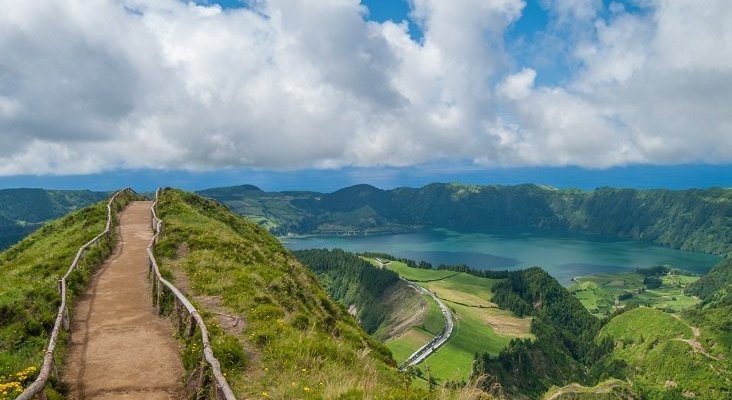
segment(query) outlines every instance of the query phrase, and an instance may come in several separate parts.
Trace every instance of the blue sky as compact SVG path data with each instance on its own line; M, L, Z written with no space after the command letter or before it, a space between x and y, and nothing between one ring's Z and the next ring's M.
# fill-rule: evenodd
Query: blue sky
M0 54L9 55L0 66L0 187L38 187L111 189L127 184L145 189L166 185L197 189L213 186L252 183L269 190L294 189L331 190L361 181L381 187L418 186L434 181L509 184L531 182L588 189L603 186L687 188L732 185L732 117L727 106L732 103L732 44L718 39L732 34L732 9L725 0L657 2L634 0L506 0L502 2L425 0L302 1L274 0L201 0L195 3L167 0L157 2L58 0L46 8L0 0L7 12L0 16Z

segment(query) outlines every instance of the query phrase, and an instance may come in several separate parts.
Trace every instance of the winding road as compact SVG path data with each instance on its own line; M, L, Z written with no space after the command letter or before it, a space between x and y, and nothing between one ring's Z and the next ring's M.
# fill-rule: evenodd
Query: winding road
M429 342L420 348L414 353L402 364L402 368L413 366L421 362L435 351L449 339L453 332L454 328L454 322L452 314L448 307L432 292L410 281L400 277L405 282L410 286L421 293L431 296L438 304L445 318L445 326L442 332L436 336Z
M432 292L417 284L400 276L399 278L411 287L423 294L431 296L440 308L445 319L445 326L442 332L412 354L398 367L401 369L418 364L434 352L448 340L452 334L454 329L454 321L452 313L445 303ZM374 259L383 269L390 260L384 260L378 257ZM437 280L448 278L455 275L451 275Z

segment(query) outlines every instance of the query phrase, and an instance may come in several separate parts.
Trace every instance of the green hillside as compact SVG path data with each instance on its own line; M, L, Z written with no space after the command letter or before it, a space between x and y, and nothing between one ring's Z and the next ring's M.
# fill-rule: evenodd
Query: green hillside
M411 387L408 379L397 371L389 350L366 334L344 308L332 301L318 283L314 275L301 265L278 241L259 226L233 214L223 206L195 195L173 190L164 190L159 205L159 215L165 222L164 233L156 249L163 268L182 287L192 295L193 301L205 310L205 318L212 331L215 355L220 359L235 392L245 398L357 399L366 398L421 399L427 396L426 392ZM239 316L244 322L236 327L226 324L227 319L213 312ZM186 347L184 360L198 360L196 353L201 351L191 345Z
M105 229L107 217L106 200L47 224L12 247L0 253L0 383L15 379L20 371L33 371L23 374L22 384L32 381L41 363L54 322L59 302L58 280L66 272L80 247ZM97 265L111 252L114 236L111 242L102 241L102 245L90 249L81 260L77 271L72 274L68 282L69 292L71 300L80 293ZM115 213L134 197L126 193L118 197L114 207ZM68 336L62 330L59 355L63 357L63 348Z
M276 234L370 234L407 231L428 227L436 227L460 230L513 229L539 229L597 234L648 241L669 247L720 254L732 251L732 190L719 188L683 190L644 190L601 188L593 191L561 190L533 185L503 186L482 186L451 184L432 184L421 188L402 188L383 190L367 185L352 186L329 194L306 192L282 192L266 193L252 186L209 189L200 193L225 203L235 211L254 219Z
M1 189L0 194L0 249L10 246L38 228L44 223L57 218L101 200L107 197L108 193L86 191L30 189Z
M598 335L598 339L609 338L615 341L615 346L610 356L605 360L605 364L613 363L624 367L617 373L626 375L633 383L633 388L649 399L681 399L685 398L718 399L729 399L732 395L732 365L729 358L729 352L723 353L719 352L720 348L710 346L714 340L702 328L691 325L683 318L650 308L640 307L623 313L611 319Z
M572 384L562 387L553 387L543 396L542 400L638 400L642 398L634 392L630 384L624 381L616 379L609 379L591 387L584 386L577 384Z

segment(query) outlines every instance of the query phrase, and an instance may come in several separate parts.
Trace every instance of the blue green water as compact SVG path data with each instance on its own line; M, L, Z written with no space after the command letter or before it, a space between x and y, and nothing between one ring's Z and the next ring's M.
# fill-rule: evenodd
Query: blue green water
M417 233L370 236L282 238L283 245L292 250L312 248L337 248L357 252L367 251L388 253L400 257L428 261L434 265L462 263L477 269L514 270L539 265L564 284L568 284L573 277L602 272L614 272L631 271L638 268L660 265L668 265L698 274L704 273L720 260L719 256L666 248L645 242L570 235L556 235L544 233L463 233L445 230L431 230Z

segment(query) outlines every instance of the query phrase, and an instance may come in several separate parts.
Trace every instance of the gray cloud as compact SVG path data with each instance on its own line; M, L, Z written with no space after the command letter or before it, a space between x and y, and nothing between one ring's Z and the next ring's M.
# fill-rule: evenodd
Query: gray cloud
M732 92L732 12L723 0L706 2L703 7L694 1L655 1L644 4L648 11L634 16L615 6L607 20L599 17L600 1L555 0L544 3L558 19L549 29L573 26L567 42L556 48L558 56L570 53L578 71L562 86L536 86L538 66L516 65L504 42L504 32L520 15L524 4L519 0L446 2L441 0L413 0L413 14L425 33L420 43L411 39L404 24L364 21L365 8L355 1L325 0L271 0L256 2L256 9L225 10L171 0L45 1L42 8L27 2L0 1L0 143L0 174L88 173L120 168L162 168L207 169L237 166L280 169L379 165L402 166L438 161L472 160L479 165L576 165L602 167L632 163L731 162Z

